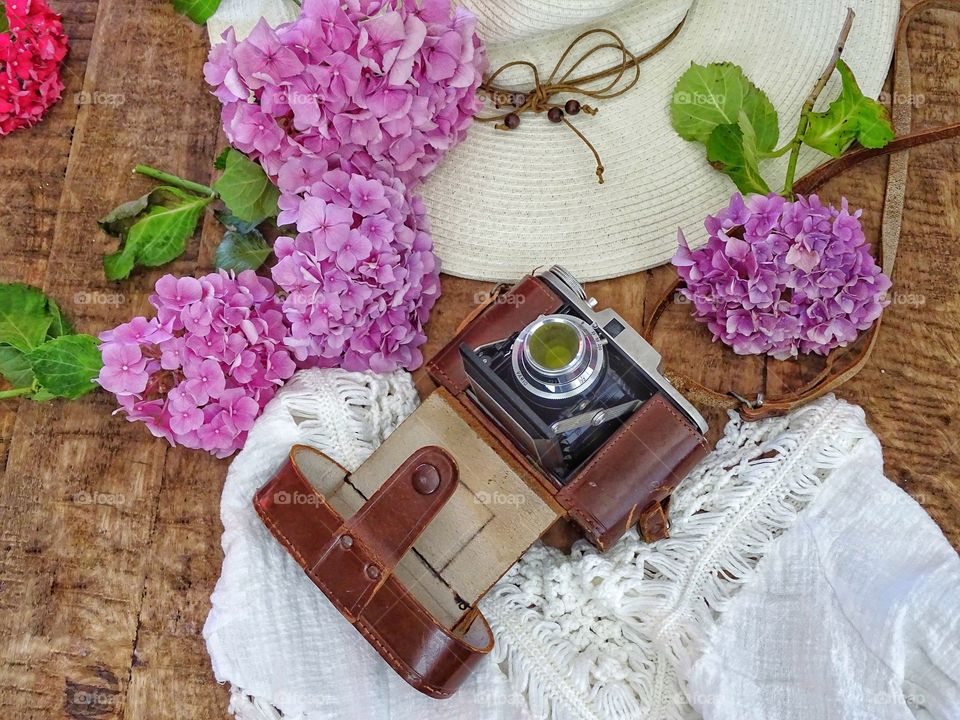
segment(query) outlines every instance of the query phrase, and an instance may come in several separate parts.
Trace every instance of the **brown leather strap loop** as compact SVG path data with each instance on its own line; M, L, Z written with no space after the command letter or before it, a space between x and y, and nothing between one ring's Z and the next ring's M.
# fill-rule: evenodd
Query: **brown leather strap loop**
M342 534L353 537L370 550L371 562L375 562L384 575L392 573L400 559L412 546L453 493L457 483L458 471L455 461L444 449L434 446L426 446L415 451L356 513L343 524Z
M923 11L936 8L960 11L960 3L955 0L924 0L905 13L898 26L893 86L893 115L895 128L900 136L881 149L859 149L822 165L796 181L793 188L799 194L809 194L837 175L871 158L892 154L884 203L884 212L881 241L877 248L878 261L887 273L891 275L896 254L903 209L903 187L906 181L906 151L914 147L960 136L960 123L910 132L912 94L910 87L910 69L907 44L907 32L913 20ZM746 420L755 420L784 414L797 407L829 393L857 375L868 362L878 339L881 323L879 318L857 344L860 351L837 349L828 356L826 367L815 378L782 397L774 399L759 397L757 401L749 402L733 393L721 393L682 375L666 373L676 387L695 403L721 409L735 410ZM651 343L656 324L684 284L678 278L666 291L656 303L643 329L644 336Z
M455 491L458 474L456 465L445 449L429 446L415 451L362 507L346 520L331 506L329 497L315 488L332 488L331 497L348 482L348 472L317 450L299 445L292 450L290 461L254 495L254 507L267 527L329 600L396 672L418 690L438 699L452 695L479 660L493 648L494 639L487 621L476 609L465 614L454 628L446 628L411 595L393 573L397 563Z

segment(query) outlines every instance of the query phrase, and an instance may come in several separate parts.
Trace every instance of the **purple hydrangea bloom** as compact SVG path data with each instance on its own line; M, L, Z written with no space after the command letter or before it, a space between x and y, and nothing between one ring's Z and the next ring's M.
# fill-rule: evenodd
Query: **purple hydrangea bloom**
M157 281L150 303L158 310L154 319L139 317L100 335L104 365L99 376L100 385L114 394L130 421L143 421L154 435L166 438L171 444L203 449L222 458L241 448L254 420L279 387L298 367L285 343L290 332L272 282L246 270L235 277L223 271L199 278L178 278L168 274Z
M298 360L323 367L341 366L349 370L391 371L401 367L411 370L423 363L420 347L426 339L423 327L439 294L439 269L432 247L422 201L407 194L401 181L380 168L364 172L343 160L338 168L327 171L302 192L284 192L281 197L282 219L297 226L296 237L279 237L273 247L278 260L272 269L272 278L286 293L282 308L292 331L286 343Z
M223 36L224 42L213 47L203 73L223 104L222 123L230 144L258 159L270 175L276 178L285 161L304 152L323 158L332 150L347 158L360 154L372 164L386 163L406 186L412 187L433 169L444 153L462 140L481 103L475 93L487 63L475 26L475 17L461 8L452 11L449 0L400 0L390 3L353 0L305 0L298 20L273 28L262 20L247 38L238 42L230 29Z
M839 209L822 205L816 194L789 202L777 194L743 196L737 192L728 206L704 222L710 237L706 245L692 252L679 231L679 247L672 261L687 286L680 292L693 303L693 317L707 325L713 334L739 354L767 354L781 360L809 352L824 355L851 342L875 322L889 302L885 297L892 284L875 262L862 230L859 210L851 215L845 197Z

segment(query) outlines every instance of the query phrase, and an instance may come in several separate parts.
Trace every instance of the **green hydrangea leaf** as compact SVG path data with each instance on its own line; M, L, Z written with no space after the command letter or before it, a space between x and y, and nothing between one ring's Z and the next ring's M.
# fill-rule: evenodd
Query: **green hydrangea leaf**
M157 267L171 261L184 252L187 239L193 235L205 207L212 201L212 197L192 194L171 186L160 186L149 193L146 207L129 226L119 251L104 258L104 269L108 280L126 279L135 266Z
M741 111L745 114L752 126L756 139L756 147L760 153L768 153L774 149L779 138L778 116L775 109L765 94L748 79L740 67L731 63L716 63L703 66L694 63L679 79L674 89L671 104L671 118L674 129L680 136L689 141L696 141L706 145L714 131L719 125L738 125Z
M39 289L23 284L0 284L0 344L10 345L25 354L44 343L54 318L47 298Z
M256 270L264 263L271 253L271 247L260 232L255 229L245 233L230 230L226 232L215 252L215 267L219 269L230 270L238 273L247 270Z
M230 213L242 221L257 224L267 218L277 216L279 192L258 163L252 161L239 151L230 149L225 158L223 175L215 182L213 186Z
M96 339L88 335L69 335L52 339L29 353L28 358L41 389L54 396L70 399L75 399L97 388L93 381L97 377L102 366L102 360Z
M886 108L876 101L864 96L851 70L841 59L836 65L842 79L842 90L840 95L825 111L810 114L808 127L803 138L804 143L833 157L840 157L853 142L857 141L865 148L882 148L893 139L895 134Z
M205 24L216 11L220 4L220 0L172 0L172 4L177 11L189 17L192 21L198 24Z
M249 222L242 220L236 216L228 213L217 213L216 216L219 222L228 229L243 234L257 230L258 223Z
M228 156L231 151L231 147L225 147L220 153L214 160L214 168L223 171L226 167L226 161Z
M48 311L50 312L52 320L47 332L47 338L53 338L65 335L70 335L73 331L72 326L62 313L57 303L53 300L48 298Z
M106 233L117 237L121 237L126 234L149 204L152 193L148 193L138 198L122 203L105 216L97 221L100 226Z
M30 387L33 383L35 378L33 370L29 360L25 354L16 348L5 345L0 345L0 375L14 388Z
M127 278L134 269L135 262L133 253L125 253L121 251L104 257L103 264L105 275L108 280L118 280Z
M737 124L725 124L717 126L711 134L707 144L707 159L717 169L729 176L741 192L746 194L753 193L768 194L769 187L759 171L760 153L757 146L757 138L753 127L744 110L740 110Z

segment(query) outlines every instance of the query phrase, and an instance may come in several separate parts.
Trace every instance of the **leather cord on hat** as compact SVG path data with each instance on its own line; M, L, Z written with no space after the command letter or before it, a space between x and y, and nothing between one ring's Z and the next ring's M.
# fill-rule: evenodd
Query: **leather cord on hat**
M497 129L508 130L516 128L523 113L547 113L550 121L563 123L579 137L592 153L596 162L596 173L599 185L603 183L604 168L598 151L582 132L569 121L567 115L582 111L593 116L599 109L572 98L561 105L551 100L558 94L572 95L596 101L612 99L625 93L636 85L640 77L640 64L658 53L670 44L680 31L686 18L684 18L670 34L647 52L637 56L629 51L619 36L612 31L600 28L585 31L575 38L562 53L546 81L541 80L538 68L531 62L523 60L511 61L499 67L479 86L479 90L493 99L498 108L509 103L511 110L490 116L477 115L474 119L481 122L494 122ZM604 50L616 50L621 56L620 62L609 68L579 77L571 77L576 70L593 55ZM524 67L530 71L533 87L526 91L518 91L496 85L496 80L503 73L512 67ZM561 74L563 66L580 45L594 36L603 36L609 40L588 48ZM608 81L599 87L590 87L601 81Z
M893 86L893 119L895 131L901 135L883 148L857 150L827 163L805 175L794 184L794 191L805 195L813 192L828 180L870 158L893 154L888 171L881 229L881 241L877 251L878 259L888 276L892 275L901 230L907 169L908 150L913 147L950 138L960 137L960 123L910 133L912 114L912 86L906 33L917 14L930 9L944 9L960 11L960 3L955 0L922 0L905 14L898 25ZM720 393L682 375L666 373L675 386L695 403L715 408L735 410L746 420L754 420L783 414L832 391L858 374L867 363L876 344L881 324L879 318L868 332L866 343L859 353L836 350L828 355L825 368L813 379L785 396L770 400L759 396L756 401L749 401L733 393ZM656 304L644 328L643 334L649 341L661 316L683 284L678 279L668 289Z

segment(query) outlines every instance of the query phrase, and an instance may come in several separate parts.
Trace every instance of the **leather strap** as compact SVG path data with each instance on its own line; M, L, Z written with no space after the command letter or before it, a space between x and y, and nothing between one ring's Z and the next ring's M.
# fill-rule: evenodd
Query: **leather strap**
M349 480L346 471L320 452L302 445L294 448L286 465L255 495L254 506L268 528L346 619L353 624L391 667L416 689L438 699L451 696L476 663L492 649L494 640L488 624L479 611L470 611L452 630L441 625L402 585L392 571L453 493L459 479L455 460L442 448L430 446L416 450L358 511L345 520L305 476L309 472L319 486L340 487Z
M892 120L898 137L882 149L858 149L815 169L797 181L794 186L796 192L802 194L812 193L830 179L868 159L885 155L892 155L888 169L878 258L885 272L892 275L901 231L908 163L908 150L914 147L960 136L960 123L911 132L912 110L912 83L906 31L921 12L931 9L960 10L960 3L955 0L923 0L904 14L899 23L897 34L893 85ZM721 393L682 375L665 372L675 386L695 403L721 409L735 410L746 420L755 420L784 414L797 407L831 392L858 374L867 363L877 342L881 323L879 318L855 348L834 350L828 357L825 367L815 378L779 399L765 399L762 395L752 402L732 393ZM657 302L643 330L644 337L651 340L658 321L684 283L678 279L666 291Z

